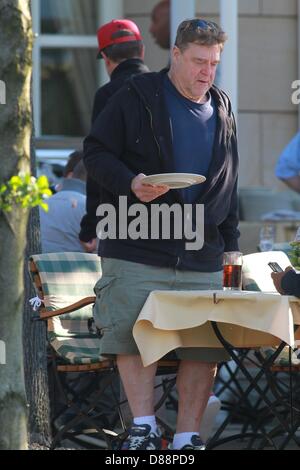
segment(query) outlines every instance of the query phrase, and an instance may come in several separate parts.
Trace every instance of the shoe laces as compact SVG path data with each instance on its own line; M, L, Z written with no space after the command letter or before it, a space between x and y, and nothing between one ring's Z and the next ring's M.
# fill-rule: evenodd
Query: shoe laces
M128 450L137 450L143 448L145 443L149 442L149 449L155 448L155 443L150 442L160 436L159 428L157 433L151 432L151 426L146 424L140 426L136 425L132 426L130 433Z
M144 443L148 436L131 436L130 439L128 450L138 450L142 445Z
M129 439L129 443L128 450L136 450L140 448L143 444L149 437L150 436L151 426L150 426L146 424L144 425L134 425L131 427Z

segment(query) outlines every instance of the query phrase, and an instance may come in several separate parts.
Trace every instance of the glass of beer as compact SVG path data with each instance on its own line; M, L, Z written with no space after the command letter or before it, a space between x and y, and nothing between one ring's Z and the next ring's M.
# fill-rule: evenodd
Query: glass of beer
M230 252L225 252L223 260L223 290L241 290L242 286L242 253L237 251Z

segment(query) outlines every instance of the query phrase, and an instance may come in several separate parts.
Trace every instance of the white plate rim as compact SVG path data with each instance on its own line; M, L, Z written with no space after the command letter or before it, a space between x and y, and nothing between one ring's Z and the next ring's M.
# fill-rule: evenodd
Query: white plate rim
M189 185L198 184L204 183L206 181L206 177L202 175L193 173L162 173L158 174L154 174L145 176L142 181L146 180L146 184L150 178L149 184L162 184L175 183L181 183L181 182L185 183ZM169 178L169 181L162 182L162 181L155 183L156 182L151 180L154 178L165 178L163 177ZM171 177L175 179L172 181Z

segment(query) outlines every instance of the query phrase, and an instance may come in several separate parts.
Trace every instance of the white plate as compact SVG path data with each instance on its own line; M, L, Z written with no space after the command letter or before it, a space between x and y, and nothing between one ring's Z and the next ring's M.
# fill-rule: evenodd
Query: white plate
M164 173L160 174L151 175L144 177L142 181L146 183L159 185L164 184L168 186L173 189L185 188L193 185L202 183L207 179L203 176L198 174L188 173Z

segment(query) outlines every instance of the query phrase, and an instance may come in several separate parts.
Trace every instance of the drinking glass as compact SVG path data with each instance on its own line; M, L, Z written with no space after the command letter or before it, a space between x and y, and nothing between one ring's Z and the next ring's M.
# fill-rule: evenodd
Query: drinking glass
M223 290L241 290L242 286L242 253L237 251L230 252L225 252L223 259Z
M275 229L274 225L265 225L261 228L260 233L260 240L259 245L260 251L264 252L267 251L271 251L273 248L275 240Z

